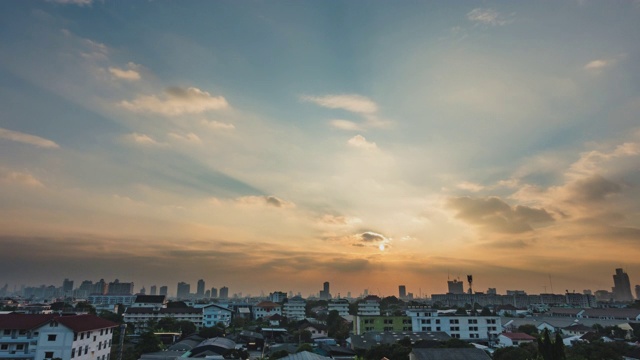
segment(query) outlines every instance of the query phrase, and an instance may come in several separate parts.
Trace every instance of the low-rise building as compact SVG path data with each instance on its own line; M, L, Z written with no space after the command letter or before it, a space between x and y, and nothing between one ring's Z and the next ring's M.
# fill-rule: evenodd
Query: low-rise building
M288 302L284 304L283 309L283 315L291 320L300 320L305 319L306 315L306 301L299 296L295 296L288 300Z
M157 310L150 308L137 308L129 307L124 314L124 321L134 325L136 333L145 332L151 320L156 322L166 317L174 318L177 321L188 321L193 322L197 329L201 329L203 325L203 309L187 308L164 308Z
M354 316L353 329L354 334L359 335L371 331L394 331L398 332L405 331L412 331L412 319L408 316Z
M358 303L358 307L357 316L380 316L380 299L376 296L370 295L372 296L368 296Z
M524 333L512 333L506 332L508 333L503 333L498 336L498 344L503 347L518 346L522 344L531 343L537 339L532 336Z
M210 304L202 307L203 317L203 327L212 327L219 323L221 323L226 327L230 326L232 318L233 312L231 309L215 304Z
M0 359L15 359L38 360L59 358L63 360L109 360L112 343L113 329L119 325L94 315L79 315L59 316L55 314L6 314L0 316Z
M257 304L253 307L253 312L254 319L260 319L264 317L270 317L276 314L282 315L282 308L279 304L272 302L268 301L264 301Z
M329 312L333 311L337 311L338 312L340 316L344 317L348 315L349 315L349 302L347 299L341 298L337 298L339 299L331 299L328 304L327 311Z
M501 332L501 326L500 317L496 316L479 316L444 314L440 314L437 310L420 308L407 310L407 315L412 319L412 331L444 331L452 337L464 340L485 341L495 341Z

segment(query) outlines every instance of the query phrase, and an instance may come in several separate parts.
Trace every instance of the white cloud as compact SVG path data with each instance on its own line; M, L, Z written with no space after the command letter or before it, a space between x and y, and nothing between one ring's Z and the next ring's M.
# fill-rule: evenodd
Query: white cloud
M202 123L204 125L214 129L229 130L234 130L235 128L234 124L220 122L218 121L211 121L203 120Z
M337 95L313 96L303 96L301 100L312 102L321 106L333 109L341 109L360 114L369 114L377 112L378 108L377 104L368 98L357 94L339 94Z
M614 60L610 60L598 59L588 62L584 67L585 70L596 71L600 71L605 68L608 67L612 66L615 62Z
M367 141L364 137L360 135L356 135L348 140L348 145L354 147L369 150L373 150L377 149L377 147L376 143Z
M126 80L131 81L136 81L141 79L141 74L137 71L138 65L131 62L127 64L128 69L122 69L115 67L109 67L108 69L112 76L118 79Z
M212 110L219 110L229 107L225 98L221 96L213 96L209 93L194 87L185 88L177 87L170 87L161 95L146 95L140 96L132 101L122 101L119 105L128 110L138 112L148 112L171 116L186 114L194 114L201 113Z
M11 184L24 185L32 187L44 187L41 181L40 181L32 175L28 173L24 172L16 171L11 171L6 169L0 168L0 182L7 184Z
M465 181L460 183L457 186L459 189L466 190L473 192L477 192L483 190L484 186L474 183Z
M38 136L27 134L6 129L0 127L0 139L5 139L32 145L39 147L48 148L59 148L59 145L52 141Z
M159 145L159 143L155 140L149 136L145 134L131 133L133 134L124 135L126 139L135 143L145 145Z
M343 130L356 131L361 131L362 127L356 123L348 120L336 119L332 119L334 120L330 120L330 125L334 128Z
M467 19L473 22L486 25L496 26L500 26L505 25L512 21L507 19L504 16L495 10L491 9L483 8L477 8L470 11L467 15Z
M178 140L185 141L193 143L198 143L198 144L202 143L201 139L196 134L192 133L188 133L183 135L181 134L173 133L169 133L169 136L173 138Z

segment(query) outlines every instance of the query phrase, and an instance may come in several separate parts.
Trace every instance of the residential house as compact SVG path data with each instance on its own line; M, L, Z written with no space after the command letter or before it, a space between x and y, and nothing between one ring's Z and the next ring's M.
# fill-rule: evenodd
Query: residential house
M226 307L215 304L210 304L202 307L203 325L205 327L212 327L219 323L221 323L226 327L230 326L232 318L233 311Z
M59 358L63 360L109 360L112 344L113 330L120 325L93 315L77 315L61 316L54 314L5 314L0 316L0 359L15 359L38 360Z
M265 317L269 317L273 315L278 314L282 315L282 308L279 304L269 301L263 301L253 306L253 313L254 319L260 319Z
M508 333L503 333L498 336L498 342L499 346L503 347L518 346L522 344L532 343L537 339L530 335L523 333L518 333L516 332L512 333L506 332Z

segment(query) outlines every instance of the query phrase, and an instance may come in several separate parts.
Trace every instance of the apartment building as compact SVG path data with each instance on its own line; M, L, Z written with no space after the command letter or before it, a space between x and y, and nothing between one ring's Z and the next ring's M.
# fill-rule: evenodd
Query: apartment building
M465 340L488 341L494 341L501 332L501 324L499 316L477 316L446 314L439 313L437 310L429 309L409 309L406 314L411 318L413 331L442 331L454 338Z

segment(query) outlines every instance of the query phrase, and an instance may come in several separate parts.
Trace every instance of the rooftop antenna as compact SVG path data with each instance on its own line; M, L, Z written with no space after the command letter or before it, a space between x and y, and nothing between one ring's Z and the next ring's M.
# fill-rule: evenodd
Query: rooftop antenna
M551 278L551 275L550 274L548 275L549 279L551 292L552 294L554 293L553 290Z

